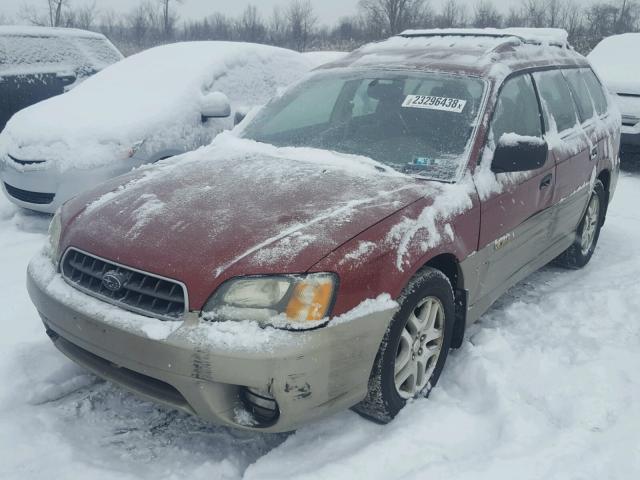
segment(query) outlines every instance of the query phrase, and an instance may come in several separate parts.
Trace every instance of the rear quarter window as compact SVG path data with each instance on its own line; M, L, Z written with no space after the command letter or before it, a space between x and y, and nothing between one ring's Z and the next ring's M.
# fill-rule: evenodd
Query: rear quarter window
M568 69L563 72L572 92L573 96L578 108L578 111L581 121L584 122L590 119L594 116L595 108L595 103L590 93L585 81L585 69Z
M551 71L535 72L533 75L542 101L546 124L552 129L554 122L558 133L575 126L578 122L579 117L576 108L568 83L560 70L549 70Z
M602 85L594 73L591 69L583 69L585 83L592 98L595 105L596 111L600 116L606 113L608 109L608 104L604 90Z

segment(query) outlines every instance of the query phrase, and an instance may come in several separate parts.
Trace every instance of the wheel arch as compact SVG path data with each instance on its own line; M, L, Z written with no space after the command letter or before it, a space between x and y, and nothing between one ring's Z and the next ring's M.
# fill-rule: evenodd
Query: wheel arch
M431 258L424 264L422 268L429 267L436 269L442 272L449 280L453 289L455 306L455 321L451 346L453 348L459 348L462 344L466 324L467 302L467 291L464 287L464 280L463 273L458 260L456 256L450 253L442 253Z
M611 173L608 169L604 169L598 174L597 178L602 184L605 190L606 200L603 213L602 214L602 224L604 225L606 218L606 216L608 209L610 198Z

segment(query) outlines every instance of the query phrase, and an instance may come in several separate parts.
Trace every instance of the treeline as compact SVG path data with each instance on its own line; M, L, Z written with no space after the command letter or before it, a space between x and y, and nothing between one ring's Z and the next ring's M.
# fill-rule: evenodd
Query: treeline
M334 25L320 25L311 0L290 0L266 13L254 5L248 6L240 16L234 18L218 11L197 20L181 20L179 16L179 4L186 0L141 0L130 11L123 13L98 8L96 4L74 6L73 0L38 0L38 5L26 4L21 11L18 19L36 25L66 26L100 31L106 35L127 55L162 43L193 40L225 40L264 43L301 50L349 50L367 42L385 38L408 28L503 27L553 27L566 29L575 48L585 54L604 37L615 34L640 30L640 0L613 0L588 2L577 0L522 0L521 4L504 13L490 0L446 0L437 8L427 0L361 0L353 15L339 19ZM0 22L8 23L9 19L0 16Z

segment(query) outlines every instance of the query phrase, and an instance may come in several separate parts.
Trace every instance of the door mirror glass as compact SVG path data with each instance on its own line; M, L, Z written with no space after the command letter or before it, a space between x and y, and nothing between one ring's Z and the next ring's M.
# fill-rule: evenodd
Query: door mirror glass
M510 133L506 133L501 136L494 154L491 170L496 173L521 172L535 170L542 167L546 163L548 152L548 145L543 139L536 137L528 137Z
M205 121L211 118L228 118L231 114L231 109L228 97L223 92L213 92L206 95L203 99L201 113L203 121Z

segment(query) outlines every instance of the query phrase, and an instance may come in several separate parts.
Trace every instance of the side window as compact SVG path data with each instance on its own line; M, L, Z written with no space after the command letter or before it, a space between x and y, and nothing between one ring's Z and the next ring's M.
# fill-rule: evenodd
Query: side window
M578 121L578 116L574 102L568 85L562 73L558 70L550 70L552 71L535 72L533 75L544 106L545 119L548 125L552 125L552 120L554 121L558 132L574 127Z
M541 121L538 101L529 75L521 75L508 80L504 85L499 95L491 124L491 135L496 144L504 133L513 133L524 136L542 137Z
M569 85L573 95L574 100L576 101L580 118L583 123L594 116L594 102L592 99L584 79L585 73L585 69L568 69L563 71L565 77Z
M584 75L584 80L595 105L596 110L599 115L606 113L608 109L608 104L605 93L601 84L596 76L591 69L583 69L582 71Z

